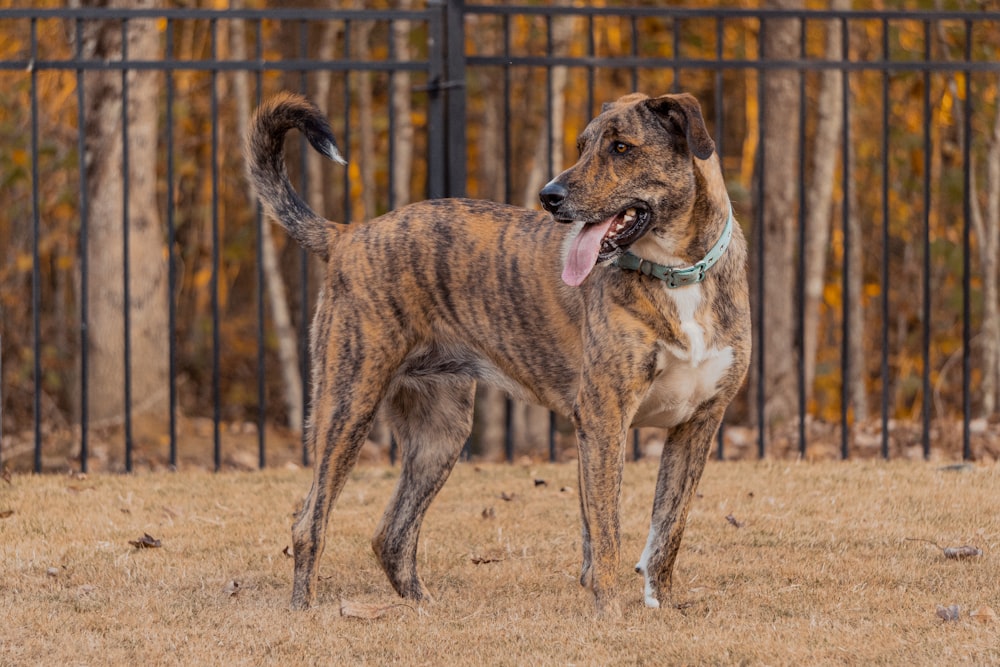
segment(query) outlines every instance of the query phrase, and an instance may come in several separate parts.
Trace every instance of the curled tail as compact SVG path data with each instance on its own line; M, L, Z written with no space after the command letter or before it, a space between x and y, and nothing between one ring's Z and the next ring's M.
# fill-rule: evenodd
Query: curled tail
M289 93L281 93L263 102L252 118L244 149L249 183L262 203L267 214L283 226L292 238L304 248L326 259L328 255L328 234L331 223L312 210L295 191L288 178L283 147L285 134L292 129L298 129L319 153L341 164L346 164L337 147L329 124L318 108L302 96Z

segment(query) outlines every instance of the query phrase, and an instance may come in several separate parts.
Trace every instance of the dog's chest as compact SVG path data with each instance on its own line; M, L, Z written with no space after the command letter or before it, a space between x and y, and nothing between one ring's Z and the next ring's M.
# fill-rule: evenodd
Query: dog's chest
M633 426L649 426L669 428L689 420L699 406L717 392L719 382L734 360L731 346L707 348L706 330L697 317L702 301L702 290L698 285L668 293L676 307L680 335L676 341L662 341L657 358L656 376L633 421Z

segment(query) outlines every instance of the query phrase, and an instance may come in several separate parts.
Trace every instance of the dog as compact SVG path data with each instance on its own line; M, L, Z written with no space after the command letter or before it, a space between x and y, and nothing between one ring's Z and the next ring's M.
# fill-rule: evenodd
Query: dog
M415 562L423 515L453 469L472 427L475 383L482 381L571 417L577 434L583 559L580 583L591 590L599 614L621 614L619 509L627 435L636 426L669 429L660 464L648 539L635 570L644 576L644 603L651 608L670 604L672 574L688 512L724 412L744 380L751 348L746 241L734 217L713 144L696 98L688 94L648 97L637 92L605 105L578 138L579 160L540 190L542 211L466 199L440 199L411 204L363 224L341 226L322 218L299 198L288 179L282 150L285 133L296 128L324 156L343 163L327 119L304 97L282 93L264 102L254 115L246 142L247 178L266 210L300 245L325 260L326 268L311 330L313 401L306 437L315 454L313 484L293 524L294 576L292 608L305 609L316 601L317 563L323 552L329 516L381 405L401 446L401 476L371 543L381 566L398 595L417 601L430 599Z

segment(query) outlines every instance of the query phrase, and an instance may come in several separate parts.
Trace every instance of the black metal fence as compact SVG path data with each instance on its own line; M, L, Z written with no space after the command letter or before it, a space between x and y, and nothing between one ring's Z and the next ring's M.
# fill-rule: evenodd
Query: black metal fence
M0 128L5 138L2 180L9 195L0 233L4 254L2 429L1 460L30 443L34 470L39 470L61 420L84 471L91 455L88 401L88 282L98 280L129 282L127 223L121 276L88 273L88 162L85 145L87 72L120 71L127 100L129 71L162 71L158 173L169 278L169 416L164 440L170 465L178 463L179 383L188 367L208 368L195 410L209 419L215 467L223 463L230 379L221 361L243 354L245 366L231 382L257 386L241 399L253 414L258 465L267 462L269 353L259 212L228 190L242 173L238 150L219 139L219 119L233 112L225 84L236 71L253 74L255 101L283 87L313 94L318 73L334 75L339 106L330 109L349 159L357 152L357 75L375 80L377 140L384 156L378 166L379 211L393 208L394 109L383 92L401 72L410 76L414 117L418 119L413 190L424 197L478 195L524 204L531 193L533 166L547 179L572 160L561 151L603 102L635 89L653 93L691 89L703 102L743 225L751 236L755 302L759 313L770 259L761 217L768 175L760 170L767 115L772 112L761 79L773 72L798 72L797 168L795 230L794 345L801 346L805 318L806 192L820 73L834 70L843 74L839 95L843 124L834 186L842 203L858 197L872 210L863 238L852 238L851 206L841 205L830 245L835 268L828 269L821 334L841 353L821 360L827 398L818 402L800 356L795 368L795 406L783 429L769 426L767 364L772 362L757 343L751 390L729 417L719 439L718 457L727 457L732 429L746 429L761 457L780 439L789 451L807 456L817 437L839 441L839 455L849 457L859 427L847 379L852 372L848 343L853 318L860 314L879 354L861 373L879 407L871 413L877 453L889 458L896 416L908 413L919 431L913 444L925 458L953 415L961 457L973 458L974 391L981 385L970 344L982 323L984 286L977 273L972 208L989 193L976 192L977 160L987 153L997 89L1000 12L864 12L490 6L433 0L416 10L179 10L1 9L0 36L17 36L0 53ZM228 216L253 217L255 277L226 282L253 302L253 344L231 351L221 337L227 315L220 301L227 266ZM177 330L192 328L177 306L183 284L180 227L204 229L211 240L205 281L197 283L210 302L197 325L211 331L198 355L179 349ZM82 29L97 20L119 26L126 44L130 26L146 18L158 21L164 57L153 60L95 58L83 50ZM304 148L294 170L304 194L321 187L339 196L338 219L352 219L357 174L324 174L322 182L309 182ZM133 468L132 370L128 308L126 312L122 372L125 394L120 440L127 471ZM796 52L766 54L762 45L773 21L794 20L801 29ZM298 275L297 321L303 355L311 293L309 262L302 255ZM208 160L197 164L186 155L195 123L203 121ZM234 58L228 30L235 20L245 26L250 55ZM373 26L368 57L354 56L351 27ZM340 25L333 58L317 56L323 26ZM193 180L204 184L198 204L180 218L181 196ZM842 39L840 59L829 59L822 32L833 23ZM404 57L389 36L402 23L410 36ZM756 317L754 336L758 343L775 334L765 317ZM848 280L864 272L863 310ZM852 266L852 247L864 243L863 266ZM960 380L946 377L956 357L961 361ZM121 136L128 137L130 118L123 104ZM948 389L935 414L931 395ZM551 419L550 455L555 457L555 418ZM498 141L487 135L490 119L499 126ZM879 125L872 134L859 130L859 122ZM61 224L67 238L53 240L52 230ZM810 428L828 422L831 436ZM49 188L54 180L66 181L60 193ZM514 443L508 436L506 457L514 456ZM55 196L62 208L49 220Z

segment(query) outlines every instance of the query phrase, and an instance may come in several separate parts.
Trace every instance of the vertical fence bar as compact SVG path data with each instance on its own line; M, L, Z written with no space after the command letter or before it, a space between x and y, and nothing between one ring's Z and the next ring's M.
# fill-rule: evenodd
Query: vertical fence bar
M128 124L129 86L128 88L128 20L123 18L121 29L121 46L122 68L121 74L122 92L122 107L121 111L122 131L121 137L122 141L123 209L122 217L123 271L124 368L124 402L125 446L125 466L127 472L133 472L133 462L134 444L132 430L131 318L130 253L130 158Z
M549 417L549 461L555 463L557 460L556 423L557 419L556 413L550 410Z
M169 422L169 464L172 469L176 469L178 464L176 379L177 373L176 316L176 297L177 275L175 247L176 237L174 196L175 174L173 136L174 138L174 102L175 86L173 70L165 71L166 87L165 129L167 152L166 177L166 209L167 231L168 273L168 318L169 340L168 344ZM167 57L173 60L174 34L174 21L169 19L166 24L165 45Z
M77 138L80 208L79 252L80 270L80 451L81 472L88 473L89 449L89 399L88 390L89 358L89 298L88 293L89 277L88 238L89 228L89 203L87 191L85 112L85 91L84 70L82 66L83 53L82 49L83 35L82 19L75 20L75 56L78 66L76 70L77 100L77 119L78 127Z
M930 222L931 188L930 162L932 153L931 136L932 110L930 89L931 83L930 67L931 53L931 24L929 20L924 20L924 44L923 119L923 155L924 159L923 222L922 236L923 250L923 267L922 358L923 362L922 375L922 403L921 408L923 457L928 460L930 455L930 427L931 389L930 385L931 291L930 287L931 259Z
M511 113L511 86L512 74L510 65L505 65L504 70L503 93L503 105L505 122L503 123L504 161L504 176L505 198L506 203L512 203L513 192L511 167L512 161L512 139L509 120ZM514 405L510 397L506 396L504 400L504 451L505 459L510 463L513 459L513 434L512 430ZM503 19L504 54L507 59L510 55L510 24L509 15L504 14Z
M33 339L32 343L33 357L33 381L34 471L38 474L42 469L41 406L42 379L41 358L41 334L40 311L41 306L40 285L40 217L39 170L38 166L39 152L39 135L38 118L39 114L37 68L33 66L30 73L31 123L32 188L32 317ZM30 23L30 38L31 60L34 64L38 58L37 19L33 17Z
M963 173L963 238L962 242L963 250L962 298L963 304L962 329L962 410L963 416L962 443L963 461L972 459L970 436L971 402L970 396L971 352L970 348L971 328L970 314L971 308L971 204L972 183L971 162L971 115L972 111L971 80L971 73L967 68L963 73L964 85L963 128L962 165ZM971 60L972 25L970 20L965 20L965 41L964 60L967 65Z
M466 182L467 178L466 159L465 58L464 5L463 0L447 0L446 5L447 59L445 71L446 76L447 124L448 186L447 197L464 197L466 193Z
M307 251L300 247L297 252L300 266L300 320L298 329L300 358L300 381L302 386L303 406L302 404L303 425L301 438L302 464L307 468L310 464L310 453L305 425L308 423L311 404L310 348L308 339L309 315L309 256ZM303 201L309 202L308 153L309 149L305 137L299 134L300 195ZM299 56L304 60L308 54L308 24L302 19L298 24ZM308 94L306 71L299 71L299 92L304 96ZM344 144L344 158L348 160L350 147L348 131L345 126ZM350 26L348 22L345 26L345 59L349 53ZM345 185L345 199L347 203L345 210L345 222L350 220L348 189ZM349 99L345 97L345 108L349 111ZM349 112L345 116L345 124L349 124ZM345 169L345 183L347 178Z
M266 288L264 270L264 238L263 225L268 223L264 221L260 202L255 196L254 201L255 229L256 229L255 249L257 261L255 263L257 323L257 376L258 412L257 416L258 432L258 464L261 469L266 466L266 413L267 409L265 335L265 292ZM259 18L256 23L255 44L255 61L257 65L255 72L256 107L259 107L263 99L263 74L260 64L263 59L263 22ZM304 423L302 427L304 433Z
M758 355L756 408L758 428L758 458L764 458L766 451L765 370L766 366L765 343L766 328L764 321L764 286L765 274L764 267L766 254L764 229L765 225L764 197L766 174L764 169L766 153L766 125L764 121L767 112L766 79L766 70L763 64L767 23L761 18L759 27L758 46L758 55L759 59L757 84L759 143L756 168L757 186L754 196L757 202L754 224L754 231L757 248L757 264L755 269L757 300L757 345Z
M797 266L797 278L795 286L796 319L795 324L795 344L798 350L797 377L798 409L798 451L801 458L806 457L806 407L807 395L805 365L805 308L806 242L808 231L805 167L806 121L806 72L800 68L799 73L798 161L797 190L799 194L798 205ZM807 27L803 21L800 31L800 58L805 60L807 56Z
M217 19L212 18L209 23L212 67L210 71L211 147L211 275L210 283L212 319L212 393L213 415L213 451L214 469L219 472L222 463L221 440L221 367L220 361L221 349L220 328L221 324L219 294L220 250L219 208L218 121L219 116L218 91Z
M841 22L842 54L842 74L841 78L842 96L842 209L843 241L842 307L841 396L841 459L847 459L849 455L850 428L849 411L851 399L851 326L852 322L851 301L851 245L853 240L851 232L851 207L850 203L851 191L850 171L852 151L850 143L850 90L849 71L846 66L849 59L849 26L847 20L842 17Z
M723 147L724 130L723 95L722 91L723 83L722 71L724 30L724 20L720 15L716 20L716 59L717 63L714 72L714 79L715 89L714 93L715 103L715 136L716 150L719 162L720 168L724 168L723 159L724 154ZM725 419L722 420L717 433L717 460L724 460Z
M889 375L890 267L889 192L889 179L890 87L890 53L889 24L887 19L882 19L882 44L883 58L886 64L882 74L882 243L881 268L881 350L882 348L880 373L881 385L881 450L883 459L889 460L889 441L890 379Z
M447 169L443 135L446 120L442 86L445 75L445 36L444 31L446 0L428 0L428 6L438 9L431 12L428 26L429 34L429 67L427 87L428 107L427 139L428 143L428 175L427 196L431 199L445 197Z
M675 16L671 21L672 29L672 53L674 64L673 69L673 78L670 92L674 94L680 92L680 70L676 63L680 57L681 40L680 37L680 22Z
M555 164L555 134L553 125L552 110L553 85L552 66L546 68L547 76L549 118L547 134L548 138L548 172L545 178L553 178L560 172L562 165ZM556 458L556 414L551 410L549 414L548 435L549 457L550 462L554 462ZM552 24L552 15L546 15L546 54L550 59L554 54ZM563 107L565 116L565 103Z
M640 38L639 34L637 16L630 17L631 37L631 45L630 52L634 59L638 59L639 52L638 47ZM639 434L637 429L633 429L632 447L634 460L637 461L642 457ZM638 91L639 86L638 65L633 65L631 73L632 91ZM674 84L676 87L676 73L674 79ZM676 62L676 50L674 53L674 59ZM674 24L676 27L676 20Z
M587 110L585 122L589 122L590 118L594 113L594 106L595 102L594 98L595 78L595 68L592 64L588 64L586 69L587 75L587 88L586 92L587 98ZM595 29L593 13L587 16L588 23L587 42L587 55L592 59L595 55L595 40L594 31Z
M638 54L639 33L637 21L637 17L631 15L630 20L631 36L630 53L634 60L637 60ZM639 86L638 66L633 64L631 71L631 91L637 91Z
M388 92L389 103L388 110L388 210L395 210L398 203L395 196L395 187L396 183L394 166L397 152L396 139L397 135L396 130L397 122L395 104L395 91L398 84L399 70L395 69L389 73ZM398 57L396 46L396 34L397 27L394 21L390 20L388 26L388 56L390 61L395 61ZM392 429L390 428L388 457L391 466L396 464L398 452L398 443Z

